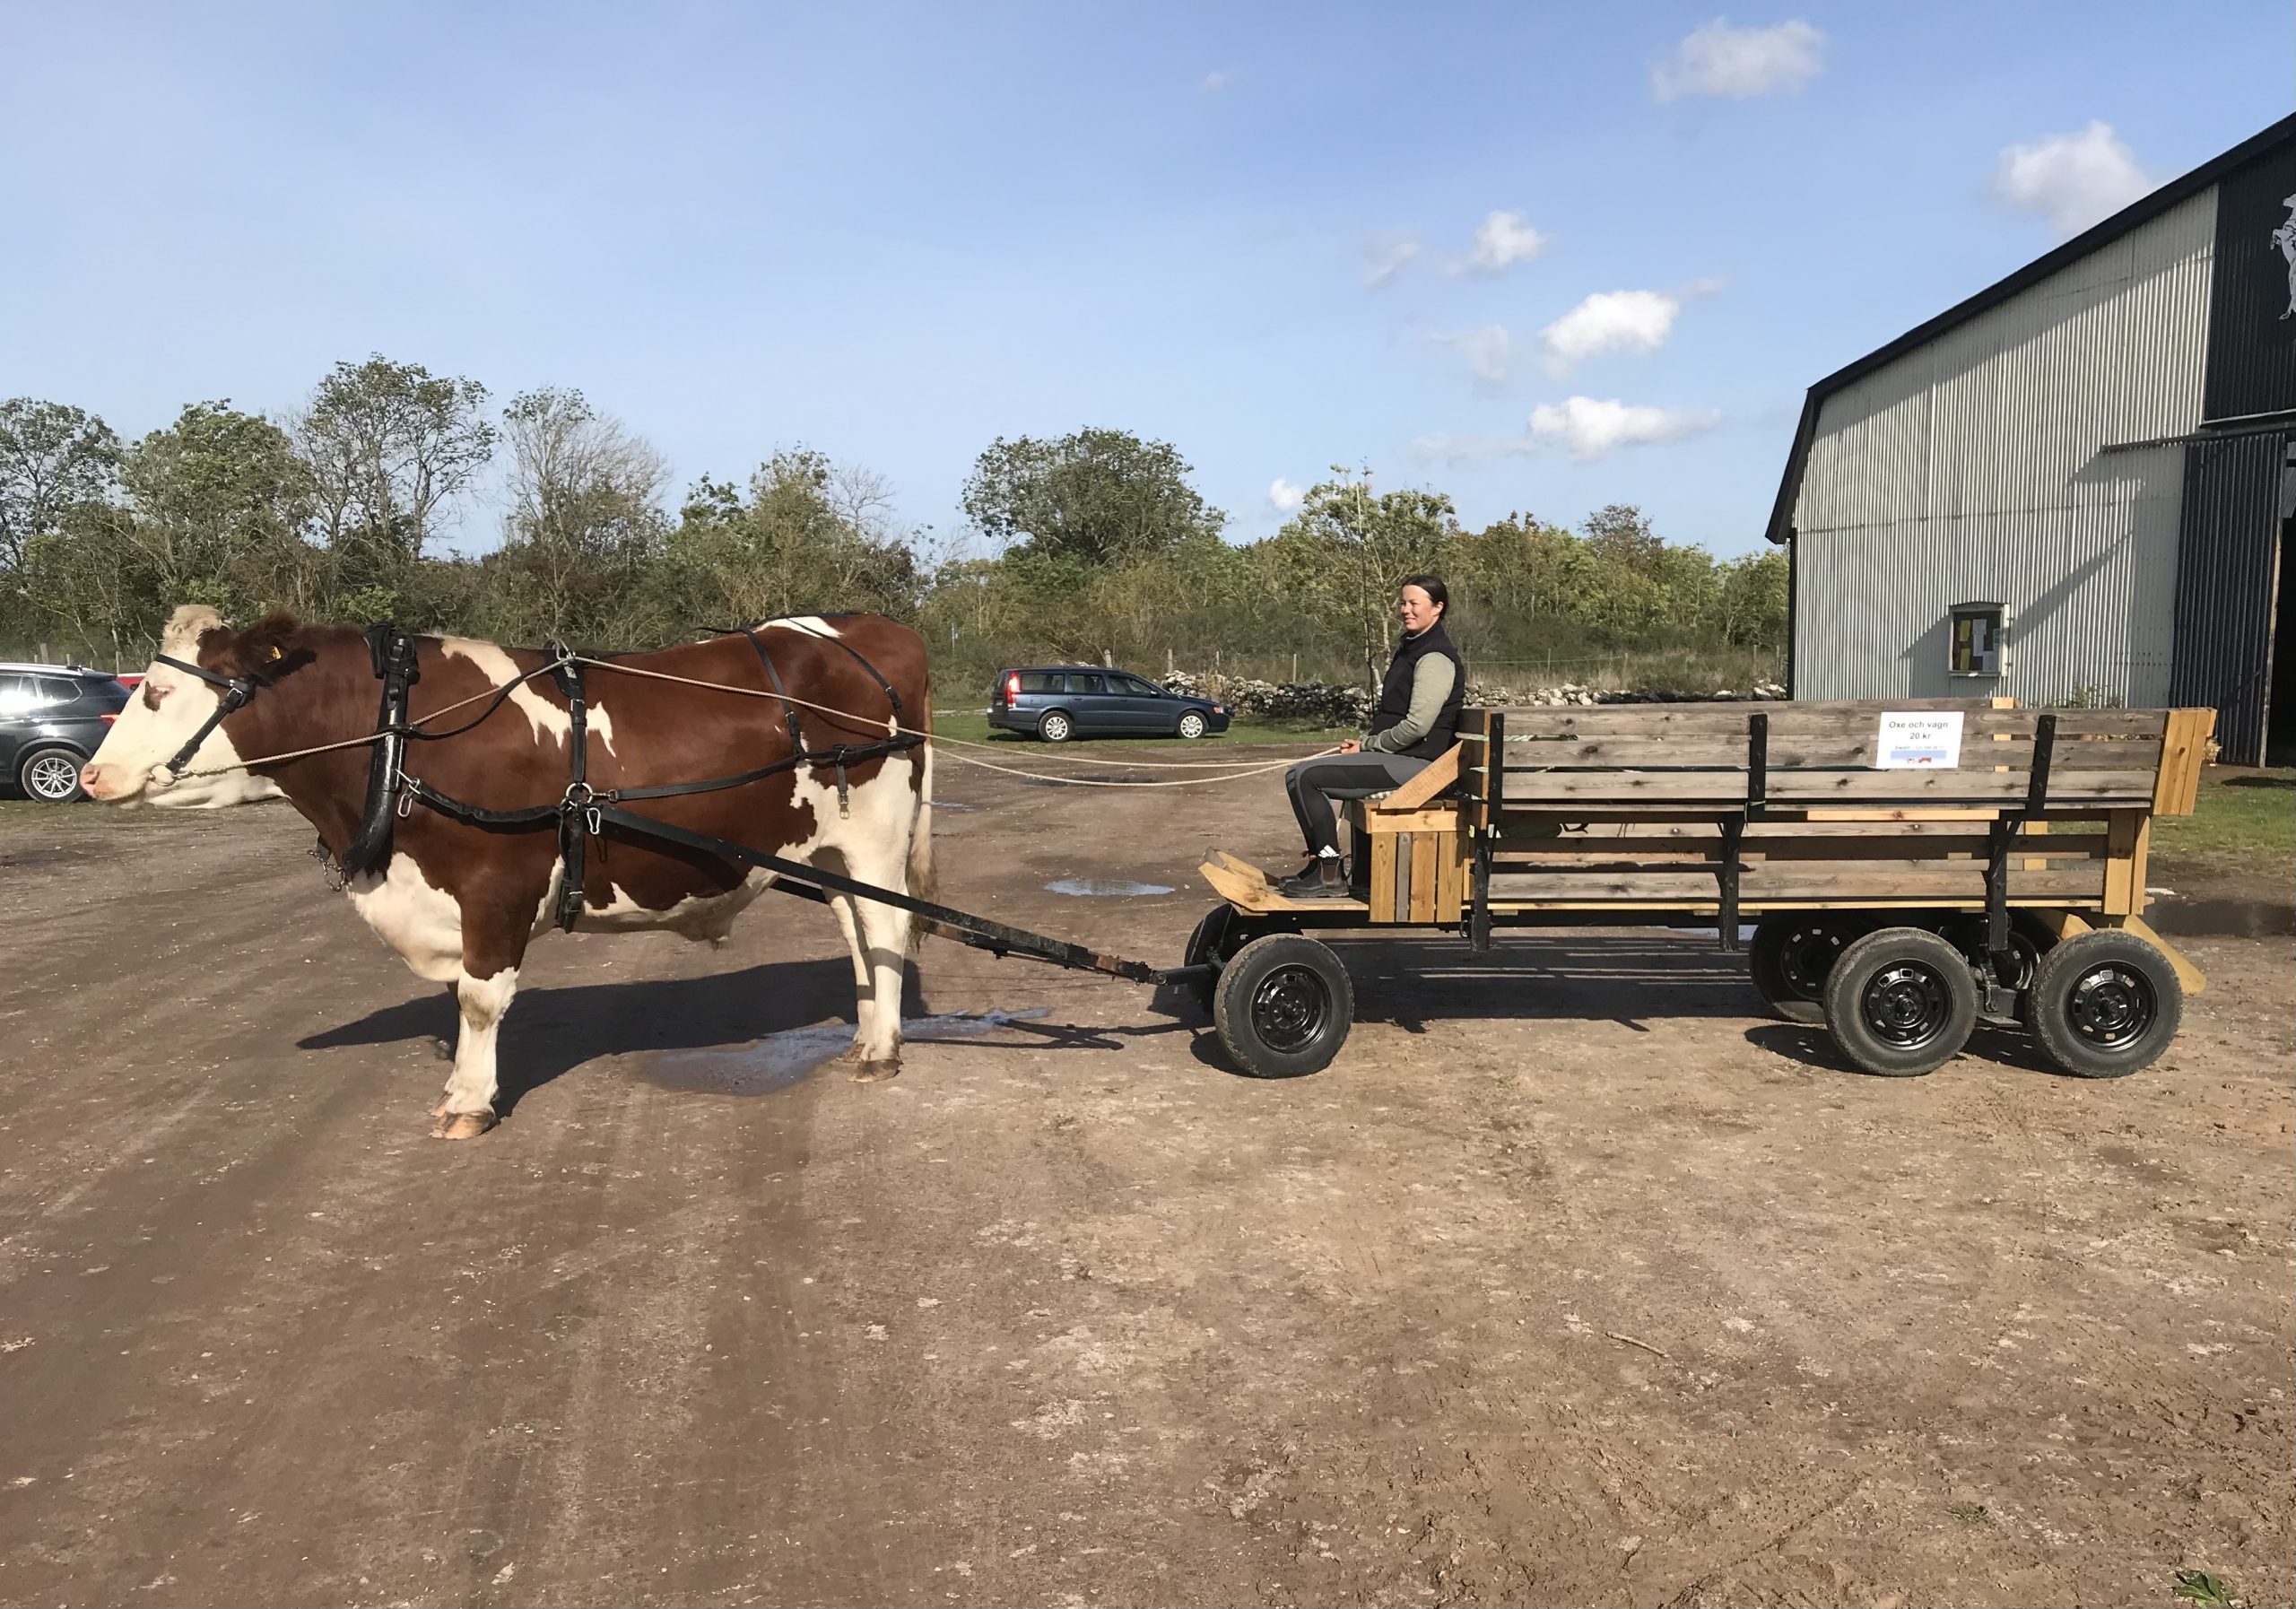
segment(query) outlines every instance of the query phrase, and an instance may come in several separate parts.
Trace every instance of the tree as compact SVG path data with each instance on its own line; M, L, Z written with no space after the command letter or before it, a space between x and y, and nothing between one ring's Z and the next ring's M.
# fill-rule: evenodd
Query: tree
M58 530L66 513L78 506L103 501L115 488L121 455L120 442L103 420L65 404L20 397L0 402L0 575L20 570L27 545L35 537Z
M1380 665L1392 647L1396 592L1405 575L1434 569L1447 541L1457 533L1452 503L1445 493L1412 488L1372 496L1369 470L1355 471L1352 477L1322 482L1309 491L1298 513L1272 539L1278 544L1278 572L1284 578L1289 593L1306 606L1331 613L1344 623L1353 635L1366 674L1375 684ZM1335 465L1334 474L1349 477L1351 472Z
M752 474L746 489L705 477L690 494L670 545L673 564L689 623L740 624L796 613L852 608L913 617L922 583L908 540L891 524L891 493L882 479L865 470L837 465L817 451L803 448L778 452Z
M67 513L59 528L36 538L26 550L25 590L39 611L90 643L109 640L121 657L156 639L159 627L176 604L212 603L230 613L253 614L270 604L302 604L309 594L312 550L302 537L315 508L309 472L279 427L218 401L187 405L172 427L151 433L124 456L119 474L126 506L83 501Z
M487 389L476 380L432 376L422 365L396 363L377 353L362 363L338 361L291 423L298 448L310 467L323 538L346 562L353 585L372 581L420 557L435 532L441 509L493 457L497 432L482 416Z
M666 462L653 446L592 407L578 390L545 387L517 396L503 412L503 431L511 456L504 546L484 562L505 580L493 597L495 623L513 639L581 636L593 640L627 628L649 570L662 551L667 521L657 501L669 476Z
M999 439L980 455L962 492L967 515L995 543L1020 546L1022 563L1033 563L1048 575L1076 582L1087 572L1168 554L1184 544L1217 538L1227 519L1188 484L1190 466L1172 446L1115 430L1088 429L1055 440Z

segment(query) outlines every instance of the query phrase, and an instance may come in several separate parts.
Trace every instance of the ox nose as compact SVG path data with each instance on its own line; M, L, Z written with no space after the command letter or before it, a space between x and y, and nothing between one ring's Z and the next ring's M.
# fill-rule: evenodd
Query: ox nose
M81 787L91 796L100 799L108 797L112 780L111 773L104 767L94 762L83 767L80 775Z

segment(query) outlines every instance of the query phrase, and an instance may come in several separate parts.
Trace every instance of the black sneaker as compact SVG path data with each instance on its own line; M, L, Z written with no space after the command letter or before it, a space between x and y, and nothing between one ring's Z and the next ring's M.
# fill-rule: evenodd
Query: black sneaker
M1333 899L1348 897L1348 884L1342 857L1318 856L1309 858L1299 874L1283 880L1277 886L1278 892L1289 899Z

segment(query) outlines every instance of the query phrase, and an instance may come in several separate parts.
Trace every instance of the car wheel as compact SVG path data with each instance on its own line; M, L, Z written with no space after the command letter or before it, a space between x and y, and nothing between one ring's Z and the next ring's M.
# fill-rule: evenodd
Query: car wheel
M1043 742L1057 744L1068 741L1074 735L1074 723L1065 712L1053 711L1042 716L1038 727L1038 735Z
M1200 711L1190 710L1181 716L1178 723L1177 731L1179 737L1191 740L1200 738L1205 735L1207 726L1206 720Z
M69 751L51 748L34 752L23 761L18 771L18 785L27 797L46 803L66 803L83 796L80 785L81 759Z

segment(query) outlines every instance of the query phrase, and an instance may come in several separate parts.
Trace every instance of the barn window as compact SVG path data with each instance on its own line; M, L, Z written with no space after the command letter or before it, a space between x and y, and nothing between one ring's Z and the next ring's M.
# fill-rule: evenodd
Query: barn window
M1949 671L1953 675L1992 678L2004 674L2005 657L2005 612L2004 604L1993 602L1970 602L1952 605Z

